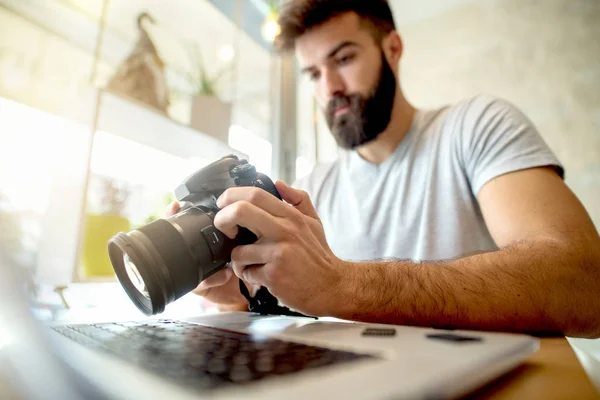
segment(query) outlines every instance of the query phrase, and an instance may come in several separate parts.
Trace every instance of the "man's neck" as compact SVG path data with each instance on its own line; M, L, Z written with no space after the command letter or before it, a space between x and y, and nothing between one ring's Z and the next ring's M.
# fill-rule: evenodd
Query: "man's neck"
M392 112L390 123L386 129L374 140L356 149L359 155L365 160L372 164L379 165L389 158L408 132L412 124L416 110L405 98L400 90L398 90Z

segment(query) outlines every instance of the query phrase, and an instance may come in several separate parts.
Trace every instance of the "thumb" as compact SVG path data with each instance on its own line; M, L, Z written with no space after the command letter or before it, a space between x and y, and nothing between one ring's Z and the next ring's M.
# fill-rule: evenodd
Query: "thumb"
M277 181L275 184L277 189L282 197L284 201L285 201L293 206L305 215L318 220L319 218L317 213L313 205L307 192L300 190L295 189L281 181Z
M166 207L165 213L166 217L169 217L174 215L179 211L181 207L179 203L176 200L172 202Z

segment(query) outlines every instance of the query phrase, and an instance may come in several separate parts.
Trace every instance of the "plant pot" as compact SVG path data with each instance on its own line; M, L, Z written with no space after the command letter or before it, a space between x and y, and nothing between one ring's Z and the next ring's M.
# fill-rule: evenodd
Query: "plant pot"
M194 129L218 139L227 144L228 142L232 108L232 104L223 102L214 96L197 95L192 98L192 106L190 126Z
M130 228L129 220L119 215L109 214L100 215L94 214L89 214L87 218L84 240L83 255L83 277L110 277L115 275L113 268L108 255L108 242L117 232L128 232Z

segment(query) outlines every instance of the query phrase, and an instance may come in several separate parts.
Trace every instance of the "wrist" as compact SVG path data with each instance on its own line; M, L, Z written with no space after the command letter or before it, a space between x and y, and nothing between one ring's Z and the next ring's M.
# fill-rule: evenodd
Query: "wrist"
M358 305L358 292L360 279L357 275L357 263L349 261L339 260L336 270L340 272L333 285L333 290L329 291L330 297L329 315L336 318L352 320Z

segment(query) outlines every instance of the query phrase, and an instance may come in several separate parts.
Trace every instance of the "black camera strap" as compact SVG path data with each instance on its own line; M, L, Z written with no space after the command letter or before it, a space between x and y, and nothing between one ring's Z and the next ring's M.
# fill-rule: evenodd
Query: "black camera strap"
M263 315L274 315L297 316L313 318L297 312L293 311L286 307L280 306L276 297L271 294L266 287L262 286L260 288L256 293L254 297L251 297L247 287L243 281L239 278L239 286L241 294L246 298L249 304L249 311Z

